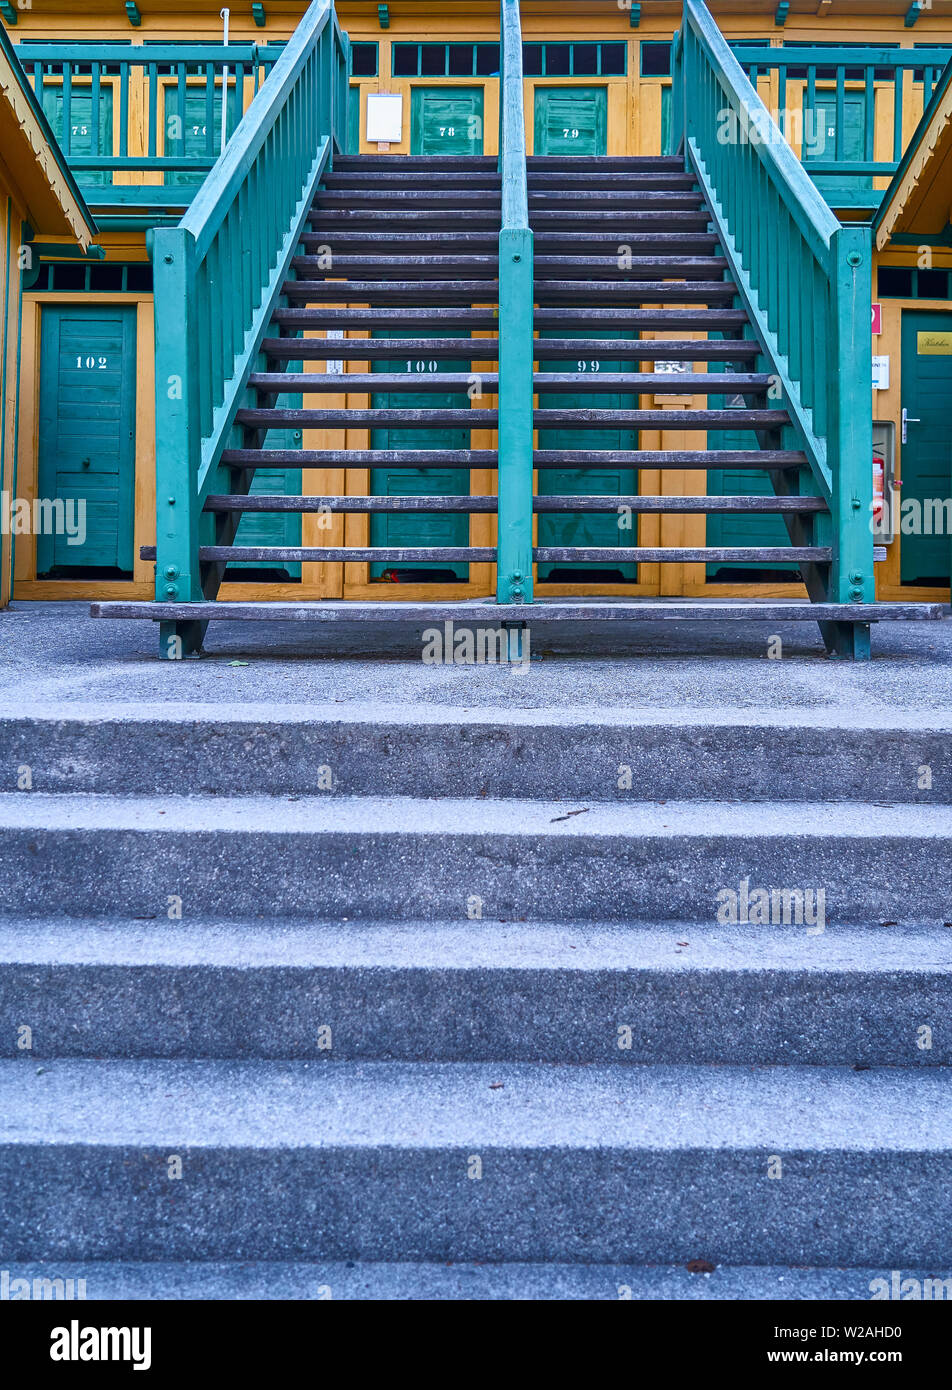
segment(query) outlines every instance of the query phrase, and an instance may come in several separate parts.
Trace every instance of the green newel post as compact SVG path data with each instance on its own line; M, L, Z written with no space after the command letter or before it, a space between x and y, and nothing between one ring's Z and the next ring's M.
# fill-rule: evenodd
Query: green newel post
M534 267L533 234L529 226L521 27L518 0L504 0L501 7L500 154L502 224L498 244L499 290L498 487L497 547L497 601L501 604L531 603L533 596L533 463Z
M498 521L497 600L501 603L531 602L533 593L533 299L533 233L527 229L505 229L500 236L500 368L498 444Z
M830 348L830 368L840 389L833 392L834 412L829 435L830 461L833 475L834 559L830 598L840 602L872 601L875 596L873 565L874 540L872 522L872 341L870 327L872 244L869 226L843 226L834 236L835 273L831 287L833 296L832 319L834 333Z
M203 599L199 563L199 522L201 510L197 482L201 451L201 431L198 407L198 353L190 318L195 311L195 242L191 232L178 227L155 230L154 244L156 443L156 601L161 602L189 602ZM162 623L160 654L171 660L197 649L202 636L197 624ZM168 639L181 638L179 648Z

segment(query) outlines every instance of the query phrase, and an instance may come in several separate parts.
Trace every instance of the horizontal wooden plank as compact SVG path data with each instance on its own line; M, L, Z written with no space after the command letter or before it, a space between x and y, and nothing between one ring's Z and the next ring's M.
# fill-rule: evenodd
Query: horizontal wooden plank
M261 562L374 563L453 562L496 563L495 547L337 547L203 546L198 550L201 562ZM682 563L686 562L783 563L798 562L831 563L833 549L826 547L696 547L691 548L611 547L543 547L535 547L532 554L537 562L583 563ZM144 546L139 553L144 561L156 560L155 546Z
M222 463L235 467L399 468L403 467L416 469L422 467L476 469L497 467L496 451L480 450L350 450L328 449L324 450L229 450L222 454Z
M391 429L454 427L468 430L497 428L498 412L490 409L449 408L417 409L405 408L353 410L339 409L292 409L264 408L238 410L236 417L237 424L271 428L292 428L298 426L333 428L376 428L385 426Z
M667 300L678 303L730 300L737 295L737 288L731 281L651 280L624 282L612 280L537 280L535 284L535 296L538 304L542 305L563 299L580 306L619 302L660 303Z
M271 428L317 427L324 428L371 428L386 427L392 429L453 427L468 429L495 429L498 423L498 412L492 409L435 407L430 409L397 407L372 409L318 409L243 408L236 413L236 423L243 425ZM566 428L640 429L668 427L696 430L714 430L779 428L789 423L789 416L783 410L612 410L543 408L535 410L534 421L537 429Z
M745 310L730 308L613 308L609 306L573 306L564 305L557 307L535 307L534 324L539 330L575 326L593 332L597 327L671 331L675 329L701 331L733 329L740 331L749 320Z
M572 468L577 469L633 468L693 470L746 469L774 471L808 466L806 455L797 451L772 450L754 451L712 450L708 451L566 450L535 450L533 458L534 467L539 470ZM255 468L293 467L342 468L426 468L495 469L498 463L496 451L482 450L332 450L275 450L239 449L225 451L221 462L234 467Z
M671 563L704 562L766 563L770 564L796 562L828 563L832 561L832 549L827 547L791 547L661 547L536 547L533 552L536 562L587 563L620 562Z
M302 307L280 308L272 316L272 324L297 329L348 328L370 330L377 328L398 328L402 330L467 327L473 330L498 330L498 312L493 308L476 308L461 305L451 306L392 309L384 307L378 308L350 307L346 308Z
M498 190L501 186L501 177L498 171L485 167L469 171L461 160L454 169L435 170L431 169L389 169L385 166L368 167L362 166L341 170L339 162L335 162L335 171L326 175L321 182L324 189L339 191L392 187L486 188Z
M695 621L791 622L838 621L866 623L884 621L942 621L944 606L938 603L884 602L861 604L796 601L725 601L713 599L694 601L599 599L564 599L525 604L499 605L490 601L416 602L322 600L317 601L164 603L124 600L91 602L90 613L93 618L136 619L155 621L231 620L271 622L286 621L324 624L402 622L418 626L449 621L470 624L528 623L532 626L555 625L567 622L594 624L690 620Z
M741 373L619 373L598 371L586 373L534 373L535 390L542 394L586 394L610 393L687 395L726 394L764 395L773 379L763 374ZM422 372L329 374L325 373L253 373L249 379L249 387L270 393L331 392L441 393L465 392L477 383L484 394L495 395L498 389L498 373L485 371L477 374L420 371Z
M368 360L433 359L496 360L498 356L498 339L469 337L384 339L380 338L326 339L321 340L284 337L264 339L261 350L274 360Z
M529 192L554 190L558 191L601 190L623 190L680 191L694 188L696 182L692 174L667 170L604 173L597 170L573 171L535 169L528 172L527 179Z
M488 278L483 280L432 280L395 281L385 280L289 280L284 283L283 292L292 300L302 299L317 302L368 304L381 304L408 301L413 304L435 303L442 304L491 304L498 299L497 280Z
M564 209L572 213L578 210L602 209L661 210L695 210L704 206L700 192L690 191L657 192L608 188L601 191L564 189L556 190L534 190L529 186L529 205L530 221L536 213Z
M206 498L204 510L212 512L317 513L363 513L440 512L468 514L497 512L498 498L492 495L415 495L411 496L345 495L314 496L278 494L217 494ZM697 496L671 495L543 495L532 498L535 513L616 513L623 508L635 513L757 513L788 513L803 514L827 511L826 501L819 497L779 497L759 495Z
M735 410L601 410L592 408L562 409L537 408L533 414L537 429L564 428L644 428L671 427L687 430L709 430L778 428L789 423L789 416L785 410Z
M209 563L243 563L252 562L272 564L278 562L375 563L415 563L432 562L455 563L496 563L496 550L491 547L329 547L203 546L199 550L199 561ZM139 552L143 560L156 560L156 547L143 546Z

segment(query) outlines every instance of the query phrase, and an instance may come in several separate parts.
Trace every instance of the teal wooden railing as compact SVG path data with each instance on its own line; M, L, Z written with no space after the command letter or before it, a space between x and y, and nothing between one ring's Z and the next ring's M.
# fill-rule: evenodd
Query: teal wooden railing
M223 45L176 43L156 44L21 42L16 49L70 166L89 201L97 205L143 207L184 206L216 162L221 149L224 73L228 69L227 133L232 133L284 50L283 46ZM156 181L116 181L116 175L162 176Z
M686 163L704 190L733 279L766 351L767 369L774 374L791 417L796 440L807 456L815 482L829 503L830 515L816 517L816 544L832 544L834 558L830 574L804 574L811 597L844 602L870 601L873 597L871 366L871 236L869 226L840 224L778 129L702 0L684 0L679 87L674 99L681 103ZM829 541L821 534L824 526L832 528Z
M349 42L339 27L332 0L314 0L178 227L156 229L154 240L156 374L157 600L187 602L213 596L220 575L212 568L203 577L197 557L203 505L219 474L219 461L233 431L236 412L245 401L247 378L259 360L260 346L283 288L322 174L346 141L349 56ZM184 622L163 630L163 656L178 657L197 645L202 629Z
M533 585L533 234L529 226L528 207L522 41L519 0L501 0L499 165L502 191L502 211L499 241L499 364L497 602L510 604L532 602Z
M902 48L898 46L786 43L780 48L734 42L730 47L755 87L762 76L773 77L771 107L775 107L786 134L831 206L841 208L877 208L884 190L874 188L873 179L893 176L905 151L906 133L924 111L952 51L949 47L933 46Z

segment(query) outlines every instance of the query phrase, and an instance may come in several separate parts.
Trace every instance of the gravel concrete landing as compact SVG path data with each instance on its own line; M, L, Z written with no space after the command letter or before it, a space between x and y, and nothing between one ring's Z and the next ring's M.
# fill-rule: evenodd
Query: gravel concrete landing
M667 622L638 624L625 639L614 632L600 639L586 629L541 638L530 669L521 673L507 667L423 666L419 636L402 626L334 625L333 637L298 624L220 623L210 625L205 656L180 663L159 663L156 626L149 622L92 620L86 603L16 603L0 614L0 698L24 701L267 701L280 704L369 702L515 708L651 706L735 707L952 708L952 622L884 623L873 628L873 662L853 664L827 659L814 621L783 625L784 659L767 660L769 624Z

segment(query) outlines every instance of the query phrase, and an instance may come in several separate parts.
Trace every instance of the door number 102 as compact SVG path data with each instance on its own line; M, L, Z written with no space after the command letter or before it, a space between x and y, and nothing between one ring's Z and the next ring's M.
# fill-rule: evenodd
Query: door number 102
M108 367L108 358L105 356L95 356L91 355L87 356L78 355L76 359L76 368L82 370L106 370Z

